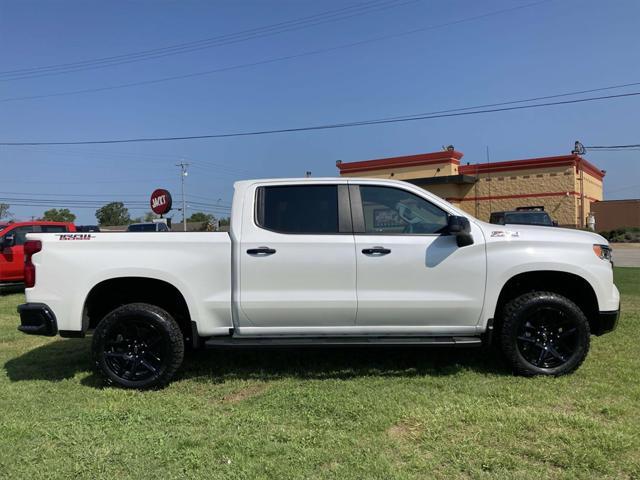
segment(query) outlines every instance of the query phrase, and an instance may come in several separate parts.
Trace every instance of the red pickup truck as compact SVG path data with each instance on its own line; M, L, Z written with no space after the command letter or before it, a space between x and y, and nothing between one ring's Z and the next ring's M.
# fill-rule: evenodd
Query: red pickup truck
M26 222L0 223L0 286L18 285L24 281L24 252L23 247L27 233L52 233L75 232L76 230L74 223L42 221L29 221Z

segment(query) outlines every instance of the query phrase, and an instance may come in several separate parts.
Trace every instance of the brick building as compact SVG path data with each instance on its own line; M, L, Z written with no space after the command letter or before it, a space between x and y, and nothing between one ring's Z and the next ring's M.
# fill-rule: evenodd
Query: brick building
M597 231L610 230L628 227L640 227L640 199L624 199L620 200L611 200L594 203L592 210L595 217L596 227Z
M381 178L391 178L406 181L422 187L443 198L478 218L487 222L492 211L514 210L519 207L542 206L559 225L581 227L586 226L586 218L591 209L591 203L603 200L603 178L605 173L578 155L570 155L486 163L460 165L463 154L454 150L445 150L440 152L353 162L336 162L341 176Z

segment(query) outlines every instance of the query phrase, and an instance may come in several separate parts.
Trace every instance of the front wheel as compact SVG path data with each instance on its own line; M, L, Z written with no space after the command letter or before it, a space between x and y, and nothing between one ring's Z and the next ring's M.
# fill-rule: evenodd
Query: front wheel
M590 342L590 331L588 322L584 314L576 304L562 295L550 292L532 292L520 296L505 305L501 337L502 350L515 372L522 375L550 375L557 376L571 373L581 365L588 353Z
M184 355L184 342L181 330L169 313L159 307L142 303L134 303L121 306L108 314L100 321L93 334L92 353L96 368L109 384L132 389L147 389L163 387L170 381L182 363Z

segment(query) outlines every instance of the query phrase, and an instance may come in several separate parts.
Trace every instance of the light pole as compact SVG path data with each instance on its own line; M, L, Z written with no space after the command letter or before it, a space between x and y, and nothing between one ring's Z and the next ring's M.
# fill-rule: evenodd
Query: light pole
M185 185L185 178L188 174L187 169L188 163L182 161L175 165L181 167L181 188L182 202L183 224L183 231L187 232L186 208L185 189L184 191Z

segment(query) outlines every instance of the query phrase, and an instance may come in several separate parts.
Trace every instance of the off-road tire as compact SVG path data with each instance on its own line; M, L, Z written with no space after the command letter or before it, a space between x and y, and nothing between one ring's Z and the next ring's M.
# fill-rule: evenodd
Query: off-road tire
M559 294L551 292L537 291L524 294L510 301L503 310L503 320L500 338L501 348L506 360L511 366L515 374L526 376L542 375L557 376L568 374L576 370L584 361L589 350L590 342L590 330L588 320L582 311L574 302ZM569 339L559 338L570 333L568 328L558 335L557 331L547 334L546 328L543 333L538 329L532 329L545 337L537 342L535 333L529 338L523 339L523 329L528 329L532 318L547 318L549 312L554 312L576 331L571 338L571 348L566 348L570 353L560 356L565 358L560 365L546 365L543 360L539 366L535 361L528 361L526 355L531 355L528 344L532 344L532 348L538 348L541 356L545 354L547 359L551 354L543 352L542 345L547 345L554 350L554 355L558 353L558 342L563 342ZM562 361L553 355L551 359L559 362ZM527 330L526 335L530 337L531 333Z
M169 313L156 306L143 303L132 303L117 308L106 315L98 324L93 335L92 348L93 360L97 371L105 380L107 384L130 389L157 389L166 386L171 380L183 362L184 354L184 339L179 326ZM146 345L146 338L154 345ZM135 372L140 370L140 376Z

